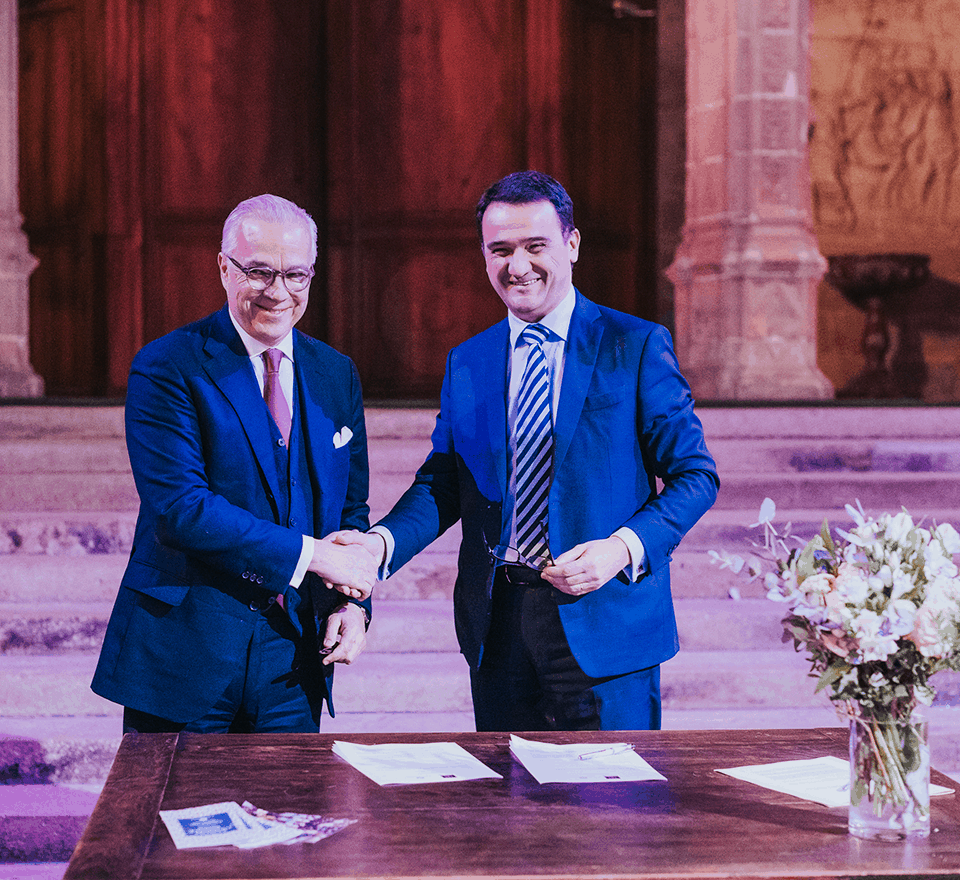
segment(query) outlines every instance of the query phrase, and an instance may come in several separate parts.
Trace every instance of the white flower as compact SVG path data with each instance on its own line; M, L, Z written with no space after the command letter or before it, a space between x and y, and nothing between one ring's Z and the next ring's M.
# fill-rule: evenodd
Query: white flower
M800 589L807 594L825 594L832 589L834 578L826 573L818 573L803 580L800 584Z
M719 552L711 550L708 553L714 563L718 565L721 569L728 568L735 574L740 572L745 564L745 560L741 557L737 555L732 555L723 550Z
M915 527L910 515L906 511L902 511L891 518L890 517L886 525L885 536L887 540L899 544L905 543L911 530Z
M884 620L875 612L864 609L851 622L854 635L858 643L864 661L879 660L885 659L897 650L896 637L889 633L883 631Z
M901 599L890 603L881 616L885 622L881 625L881 629L897 638L909 634L914 628L915 619L917 612L916 606L910 601Z
M775 516L776 512L776 506L774 501L770 497L765 497L761 505L756 523L751 524L750 528L754 528L771 522Z
M931 541L924 549L923 553L925 573L929 579L941 575L948 577L956 577L958 573L958 568L951 558L944 554L944 548L940 541Z
M774 572L767 572L764 577L764 583L768 591L767 598L774 601L793 603L798 597L795 577L792 571L786 570L781 576Z
M915 625L908 637L913 641L923 656L936 658L950 656L957 648L952 639L956 635L957 605L941 592L930 593L915 615Z
M897 569L893 574L891 598L895 600L900 598L909 593L916 587L912 576L901 569Z
M834 589L839 593L848 604L860 605L866 600L869 590L869 586L861 571L855 566L843 561L839 566L834 585Z
M946 554L953 555L960 553L960 535L953 526L948 523L944 523L937 526L934 531L936 536L942 544Z

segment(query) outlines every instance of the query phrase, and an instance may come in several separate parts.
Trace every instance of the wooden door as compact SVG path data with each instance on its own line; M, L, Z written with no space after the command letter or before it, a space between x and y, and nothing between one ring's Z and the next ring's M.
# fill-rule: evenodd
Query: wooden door
M270 191L300 203L322 223L324 154L322 69L324 65L323 8L313 0L218 2L202 0L21 0L21 193L26 232L40 264L31 281L31 353L50 395L122 394L132 357L142 344L219 307L225 301L215 262L224 218L240 199ZM325 309L322 285L302 324L307 331L323 332Z
M30 249L40 262L30 279L30 360L45 382L47 395L99 396L107 392L107 355L108 313L106 296L105 221L103 194L103 53L88 53L87 46L100 39L101 8L89 0L20 0L19 52L20 197Z
M329 335L334 344L357 360L368 398L437 398L448 349L503 317L505 310L486 280L472 209L488 184L512 171L533 167L554 175L570 189L584 241L574 281L589 295L603 303L652 318L655 308L654 142L656 38L654 19L616 18L610 3L581 0L382 0L374 5L354 0L331 0L328 6Z

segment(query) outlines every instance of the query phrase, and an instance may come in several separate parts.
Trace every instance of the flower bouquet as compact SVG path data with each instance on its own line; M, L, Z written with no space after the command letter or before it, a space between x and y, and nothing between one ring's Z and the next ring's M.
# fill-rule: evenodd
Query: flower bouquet
M817 691L826 690L842 716L850 718L851 803L849 829L856 836L886 839L925 837L929 832L929 751L922 709L932 703L935 694L929 677L944 669L960 670L960 573L953 557L960 553L960 536L949 523L923 528L905 511L868 518L860 505L845 507L855 524L848 532L837 528L835 539L826 520L817 536L805 541L791 536L789 524L780 531L773 525L775 504L765 498L756 527L762 527L764 538L748 558L710 550L714 563L754 578L763 577L769 598L785 605L784 640L809 653Z

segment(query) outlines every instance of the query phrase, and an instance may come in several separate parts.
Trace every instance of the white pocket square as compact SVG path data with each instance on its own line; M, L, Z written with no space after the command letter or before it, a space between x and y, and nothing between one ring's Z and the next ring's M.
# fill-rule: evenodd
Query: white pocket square
M349 442L353 435L353 433L348 426L344 426L341 430L335 433L333 437L333 444L335 449L338 449L344 446Z

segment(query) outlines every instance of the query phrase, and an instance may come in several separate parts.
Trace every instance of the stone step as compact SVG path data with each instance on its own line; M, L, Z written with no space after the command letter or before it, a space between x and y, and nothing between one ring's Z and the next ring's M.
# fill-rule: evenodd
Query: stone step
M0 605L0 655L33 655L99 650L112 603L67 603L31 604L21 603ZM748 645L754 648L777 648L780 644L782 607L764 598L733 600L726 598L680 598L675 603L680 639L683 650L726 650ZM368 636L367 651L377 653L459 653L453 622L452 602L447 599L433 600L378 600Z
M136 521L136 511L35 511L21 510L0 512L0 572L19 557L31 556L70 557L129 554ZM763 498L739 508L715 507L708 511L684 538L679 550L746 547L763 536L761 530L749 526L755 523ZM856 496L837 503L825 504L818 493L808 497L806 505L789 506L778 494L776 485L771 485L767 494L777 502L776 524L781 527L791 522L793 534L809 537L819 532L823 520L827 519L832 527L847 528L853 523L844 508L845 504L855 504ZM918 521L960 523L960 505L938 504L910 511ZM434 555L457 554L460 540L460 526L456 524L420 554L419 561ZM863 504L864 510L871 515L900 511L900 504Z
M960 507L960 471L946 472L877 471L795 472L754 469L733 472L720 469L721 486L716 505L719 509L757 509L765 496L774 497L779 506L800 509L841 509L858 498L866 508L899 509L902 505L918 514ZM25 474L5 472L0 475L0 518L9 519L11 514L26 511L33 513L78 512L94 509L119 513L134 513L138 506L138 495L131 475L118 473L87 473L44 471ZM400 474L371 471L371 513L374 519L381 517L409 485L414 472L412 468Z
M842 510L845 504L854 504L858 499L865 509L874 509L899 511L904 506L916 516L931 515L942 509L957 509L960 505L960 474L892 472L783 473L771 472L753 472L738 474L726 474L720 471L721 485L715 507L719 509L758 510L765 497L772 497L780 508Z
M89 787L79 788L55 785L17 785L0 787L0 863L64 863L69 859L85 827L99 795L98 791ZM35 872L27 873L22 871L5 875L20 880L58 875ZM63 875L65 865L58 876ZM0 871L0 878L6 876Z
M951 475L960 471L960 441L953 439L915 439L859 438L855 439L813 438L736 438L708 438L708 446L721 475L734 475L744 472L817 473L824 475L837 472L936 472Z
M43 607L45 614L53 613L58 604L71 605L70 614L79 613L86 604L90 612L99 604L113 604L126 563L126 557L119 555L88 555L73 557L15 555L0 557L0 613L4 606L10 606L5 614L21 614L27 612L31 606ZM766 591L761 579L752 580L716 565L708 554L708 547L697 548L695 538L690 549L680 549L674 555L671 567L672 590L675 600L703 598L719 599L734 596L755 599L765 597ZM388 580L375 585L374 602L410 600L414 601L451 600L456 576L456 557L453 551L442 553L428 551L417 557ZM711 549L723 549L746 557L753 551L748 541L704 542Z
M808 440L816 441L845 439L862 440L866 438L939 440L960 438L960 406L865 406L844 403L824 402L808 406L754 405L733 406L704 403L696 407L708 440L743 437L759 439ZM30 404L0 402L0 439L34 440L76 436L94 438L123 438L123 407L119 405L64 405L41 402ZM434 403L423 406L385 406L367 400L365 409L368 437L378 440L419 438L426 444L434 426L437 407Z
M829 438L791 437L753 438L737 437L710 438L709 447L721 473L760 471L794 473L871 472L927 472L954 473L960 471L960 440L948 438L930 439L921 438L891 439L883 437ZM132 476L124 437L84 437L71 434L54 438L0 439L0 456L6 474L77 473ZM371 470L379 474L410 478L430 452L429 435L423 436L370 438L369 451Z
M39 785L97 784L104 781L122 737L121 711L117 709L113 714L97 716L87 715L59 716L12 715L0 717L0 790L6 785L20 784Z
M786 646L780 649L683 651L662 667L663 704L672 708L763 707L789 706L806 707L820 705L825 698L815 694L807 659ZM470 709L467 665L460 655L449 652L428 652L401 654L364 653L352 666L338 670L335 704L344 711L407 711L462 712ZM0 717L89 715L102 716L118 715L120 708L96 695L88 688L96 662L96 652L77 652L66 655L0 656L0 677L5 682L0 698ZM937 677L938 701L944 705L960 705L960 673L944 672Z

